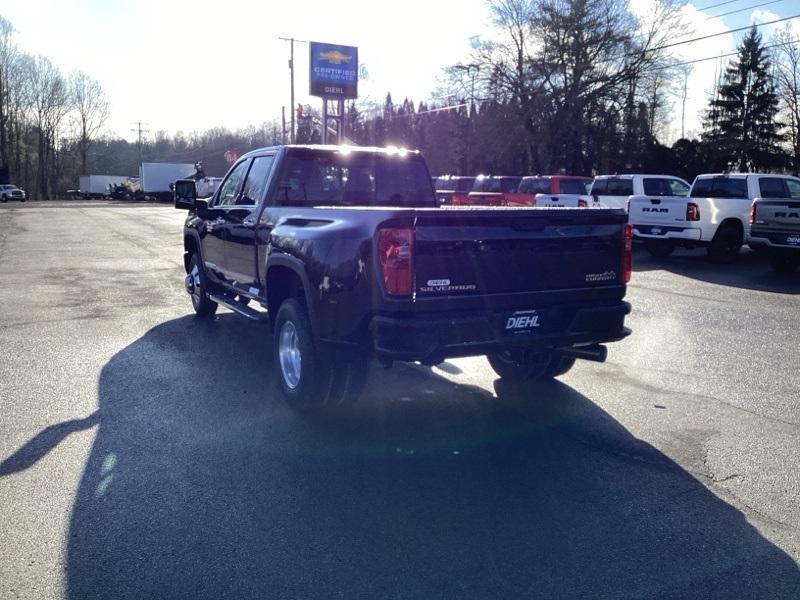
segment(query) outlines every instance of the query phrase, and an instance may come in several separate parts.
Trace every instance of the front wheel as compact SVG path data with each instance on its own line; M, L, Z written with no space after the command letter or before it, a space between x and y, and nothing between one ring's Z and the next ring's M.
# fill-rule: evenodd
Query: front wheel
M355 359L337 361L318 351L307 309L299 299L288 299L281 304L275 317L273 346L275 363L282 393L290 407L299 411L306 411L345 404L356 400L366 380L367 362Z
M645 248L653 257L662 258L666 257L672 254L675 249L675 243L669 240L647 239L645 241Z
M569 371L575 364L575 358L567 357L555 352L545 352L526 356L508 351L504 351L488 355L487 358L493 370L504 380L515 383L533 380L546 380L562 375Z
M189 263L189 269L185 281L186 289L190 296L195 313L200 317L211 317L217 312L218 304L208 297L208 289L207 278L197 252L191 255Z

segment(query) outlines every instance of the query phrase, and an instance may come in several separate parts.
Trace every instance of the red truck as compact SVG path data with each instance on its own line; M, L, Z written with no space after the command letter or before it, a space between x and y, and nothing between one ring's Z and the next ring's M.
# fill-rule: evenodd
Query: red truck
M515 194L511 194L507 197L509 206L537 206L536 194L553 195L586 196L593 182L591 177L559 175L537 176L523 177ZM577 199L577 206L586 206L588 201Z
M472 190L468 195L466 202L469 205L492 206L508 206L508 196L516 193L517 188L522 178L518 176L485 176L481 175L476 178Z

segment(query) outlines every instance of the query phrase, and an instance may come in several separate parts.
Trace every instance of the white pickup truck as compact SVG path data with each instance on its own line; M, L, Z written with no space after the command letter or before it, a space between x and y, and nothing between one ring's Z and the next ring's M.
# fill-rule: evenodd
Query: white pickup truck
M622 174L620 175L600 175L595 178L589 193L590 195L588 205L612 208L626 208L629 198L633 196L684 197L688 196L690 187L689 183L680 178L668 175Z
M786 179L800 183L800 179L782 175L760 174L701 174L695 179L688 198L672 198L641 196L631 198L629 206L629 220L636 238L644 240L646 248L652 255L661 257L669 255L678 245L690 247L705 246L710 259L719 262L732 262L738 256L741 246L748 240L750 207L755 198L775 198L777 193L784 197Z

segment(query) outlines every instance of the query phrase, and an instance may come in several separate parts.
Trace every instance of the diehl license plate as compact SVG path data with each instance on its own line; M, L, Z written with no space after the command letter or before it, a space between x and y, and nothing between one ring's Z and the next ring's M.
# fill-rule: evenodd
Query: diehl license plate
M503 324L503 328L506 333L529 333L535 330L541 326L540 319L540 315L534 310L529 310L525 311L517 311L507 316Z
M789 235L786 239L786 244L789 245L796 246L800 246L800 235Z
M650 231L651 234L654 235L661 235L662 233L662 229L659 227L652 227Z

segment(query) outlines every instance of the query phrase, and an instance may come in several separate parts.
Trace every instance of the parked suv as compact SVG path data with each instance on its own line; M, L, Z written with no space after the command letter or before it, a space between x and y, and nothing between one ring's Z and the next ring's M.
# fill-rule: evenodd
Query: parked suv
M25 191L12 184L4 184L0 186L0 201L5 202L9 200L18 200L22 202L26 201L26 196Z

